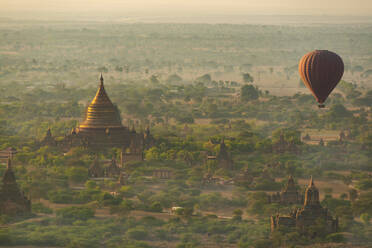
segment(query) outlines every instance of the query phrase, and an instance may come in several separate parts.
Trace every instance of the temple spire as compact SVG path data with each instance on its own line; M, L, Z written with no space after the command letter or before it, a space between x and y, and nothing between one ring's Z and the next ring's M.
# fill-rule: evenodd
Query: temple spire
M313 187L314 185L314 183L312 175L311 174L309 185L309 187Z
M103 85L104 81L103 76L101 71L100 78L100 82L101 88Z
M104 80L101 72L100 79L100 85L94 98L88 107L86 111L86 116L84 122L80 124L79 129L80 131L84 132L85 129L92 128L104 128L105 131L108 128L121 128L122 126L120 116L118 111L116 107L112 103L107 94L104 87Z

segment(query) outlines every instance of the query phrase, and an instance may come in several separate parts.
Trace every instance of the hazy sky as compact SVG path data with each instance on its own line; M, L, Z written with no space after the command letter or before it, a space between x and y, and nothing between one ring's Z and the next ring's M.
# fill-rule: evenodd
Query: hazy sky
M307 14L330 15L363 15L372 16L372 0L274 0L0 0L1 12L29 11L34 12L117 12L127 13L130 12L157 14L155 13L180 13L191 14L194 12L203 12L207 14L269 14L294 14L298 15Z

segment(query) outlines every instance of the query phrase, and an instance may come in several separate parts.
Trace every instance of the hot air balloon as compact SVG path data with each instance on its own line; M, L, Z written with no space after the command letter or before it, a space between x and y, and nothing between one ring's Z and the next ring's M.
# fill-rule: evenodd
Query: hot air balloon
M319 108L324 108L324 102L342 78L344 71L344 64L340 56L330 51L324 50L315 50L304 55L299 63L299 72L303 82L307 88L311 91L313 95L316 99L319 104Z

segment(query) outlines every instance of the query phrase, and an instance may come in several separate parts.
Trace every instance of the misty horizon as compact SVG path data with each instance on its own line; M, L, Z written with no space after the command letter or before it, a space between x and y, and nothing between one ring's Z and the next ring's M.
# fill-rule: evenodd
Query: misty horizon
M125 1L109 0L104 2L95 0L89 1L82 0L52 1L34 0L28 1L18 0L14 1L4 0L0 12L0 17L21 20L69 20L131 22L162 22L211 23L364 23L372 21L372 2L364 0L357 0L352 2L345 0L336 1L332 0L326 2L317 0L311 2L287 0L278 2L273 0L251 1L236 0L232 2L227 0L207 1L200 2L195 0L184 2L177 0L172 1L166 0L153 0Z

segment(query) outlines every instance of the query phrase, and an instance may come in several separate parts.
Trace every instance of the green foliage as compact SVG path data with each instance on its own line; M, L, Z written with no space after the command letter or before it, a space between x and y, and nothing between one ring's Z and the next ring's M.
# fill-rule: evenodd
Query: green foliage
M334 198L330 197L325 197L322 202L321 202L324 207L326 207L332 211L334 211L339 207L344 207L342 206L348 207L352 206L351 205L350 201L339 199Z
M343 234L339 233L335 233L327 235L326 240L329 242L338 243L342 243L346 242L346 239Z
M256 100L259 98L259 91L252 85L245 85L241 87L241 96L240 94L241 101L245 102L249 101Z
M368 190L372 189L372 179L362 179L356 183L356 188L360 190Z
M126 234L128 237L128 238L136 240L146 240L148 237L148 232L142 227L138 227L130 229L129 229Z
M368 214L372 215L372 208L370 207L372 203L372 191L371 191L369 192L368 192L360 194L359 198L353 202L352 207L353 211L355 215L360 215L364 213L368 213Z
M150 207L150 211L155 212L162 212L162 207L160 203L158 202L153 202Z
M244 73L242 74L244 83L253 83L254 79L249 73Z
M7 229L0 229L0 244L3 245L10 245L12 244L11 239L9 233Z
M73 207L68 207L60 209L56 211L56 215L61 218L63 222L68 222L70 223L76 220L81 220L85 221L89 219L94 217L95 212L92 208L86 207L82 207L84 206L79 207L71 206Z
M369 225L370 224L371 216L369 213L364 213L362 214L361 214L360 218L363 222L365 225Z
M53 212L53 210L52 209L47 207L41 203L33 203L32 206L32 212L35 213L52 214Z
M88 170L86 168L76 167L72 167L74 168L69 168L66 173L70 180L74 182L85 182L87 180L88 176Z

